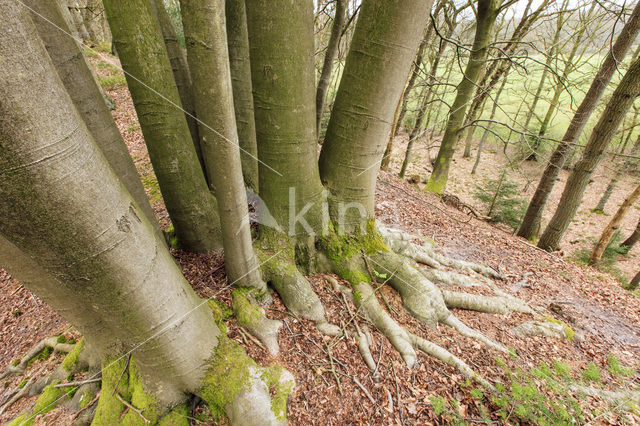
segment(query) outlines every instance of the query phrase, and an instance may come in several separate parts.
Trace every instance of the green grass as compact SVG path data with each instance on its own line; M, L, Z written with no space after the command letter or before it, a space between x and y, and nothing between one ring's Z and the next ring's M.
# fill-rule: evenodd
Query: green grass
M587 382L594 382L599 383L602 379L600 369L591 361L586 368L582 371L582 375L583 379Z
M94 51L94 50L87 47L84 47L83 49L86 56L90 58L98 58L99 56L99 54Z
M624 287L628 286L630 279L616 265L618 255L625 254L626 252L624 246L620 246L623 236L618 229L613 235L602 256L601 260L594 267L601 271L609 274L612 276ZM580 265L585 266L589 266L589 260L592 250L587 248L583 248L575 251L569 256L569 260ZM593 244L595 244L595 239L591 238Z
M531 55L531 59L525 61L519 60L526 68L517 67L509 74L507 83L501 97L495 120L508 123L518 130L524 122L524 118L543 71L542 63L546 60L542 55ZM556 112L546 133L546 137L557 140L561 139L577 107L584 97L603 59L603 55L596 54L589 57L585 56L576 66L569 76L566 90L561 94ZM455 88L461 80L462 72L456 64L448 74L446 65L450 60L454 51L448 49L440 63L437 75L437 80L451 85L441 97L448 105L452 104L455 97ZM530 133L536 134L547 111L555 82L552 78L547 78L546 84L528 129ZM616 73L603 96L603 101L599 103L593 117L588 123L578 142L580 144L585 144L597 119L604 108L606 101L621 78L622 73ZM515 143L519 140L519 135L513 133L504 126L496 125L491 128L499 137L489 133L486 151L490 151L495 144L501 144L500 136ZM407 113L402 124L405 128L413 126L419 102L420 89L414 89L410 95L407 107ZM329 86L326 104L331 105L335 97L338 80L342 73L342 66L336 61ZM437 124L435 111L441 103L433 101L431 121L426 127L444 128L448 107L443 104ZM539 152L549 152L556 144L552 141L542 140ZM488 98L481 118L487 119L490 113L492 102ZM610 146L617 147L622 141L622 135L617 135ZM323 118L322 134L328 120L328 113ZM633 131L632 139L638 136L640 129ZM437 88L442 94L445 86L441 86ZM628 67L628 60L622 66L623 70ZM480 137L480 129L475 134L476 139ZM490 96L495 95L495 88ZM629 117L634 112L630 110ZM461 65L465 65L464 59Z
M107 90L126 85L126 78L122 75L110 75L112 76L100 77L98 79L99 83L103 89Z

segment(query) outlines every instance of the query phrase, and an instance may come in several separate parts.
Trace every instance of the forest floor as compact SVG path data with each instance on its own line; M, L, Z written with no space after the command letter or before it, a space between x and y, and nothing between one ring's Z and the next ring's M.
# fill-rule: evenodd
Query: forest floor
M484 263L502 272L506 278L495 282L502 290L523 299L549 317L563 322L575 332L573 340L542 337L520 339L508 331L533 317L527 314L496 315L464 311L454 312L462 321L514 350L518 356L503 356L443 326L428 329L404 312L398 294L386 286L381 288L394 318L415 333L442 346L467 362L498 389L493 394L481 389L447 365L422 355L418 366L409 370L385 337L371 329L373 339L372 354L378 365L380 380L376 382L360 357L354 336L334 340L318 333L312 323L287 313L278 296L267 310L268 317L280 319L286 325L279 331L280 354L274 358L239 331L236 321L228 318L229 336L244 346L248 353L262 365L278 364L292 371L298 383L289 403L289 418L292 425L321 424L486 424L531 423L628 424L640 422L640 416L621 404L581 395L571 386L588 385L603 389L639 390L640 322L640 301L608 274L567 261L558 254L547 254L508 232L446 205L438 198L384 171L379 177L376 212L379 222L419 235L428 236L450 257ZM0 269L0 368L4 368L43 338L61 333L78 338L77 333L44 303ZM92 57L99 78L116 107L113 114L133 156L159 220L166 227L169 223L145 148L140 128L127 90L112 63ZM185 276L202 297L212 297L229 304L230 292L224 272L224 260L220 254L200 255L172 250ZM322 274L308 277L326 307L328 319L342 325L351 320L342 300ZM474 185L468 172L473 162L456 158L449 190L479 210L483 209L472 196ZM37 418L35 424L70 424L70 414L63 406ZM56 354L49 358L35 361L25 375L45 375L62 357ZM20 400L0 416L2 424L32 405L35 397ZM25 380L25 376L6 378L0 389L0 399ZM487 154L479 175L496 173L501 161ZM192 424L210 424L203 407L195 409ZM626 183L613 195L609 211L624 197ZM409 174L427 175L418 157ZM578 239L582 229L574 224L568 240ZM592 194L584 209L597 202ZM576 244L569 243L562 248L568 253ZM625 222L625 232L633 227ZM593 226L594 234L603 226ZM601 220L598 216L585 222Z
M486 185L487 180L498 180L506 167L508 174L508 181L516 185L517 197L529 201L534 193L549 153L543 154L538 161L517 161L519 156L515 148L510 147L505 156L502 144L498 145L486 142L476 174L471 175L476 156L478 140L474 140L472 158L462 158L463 147L459 146L453 160L446 192L455 195L465 204L469 205L482 215L487 215L488 205L477 198L478 186ZM593 211L615 172L624 159L613 162L611 158L607 158L596 168L579 209L560 245L560 250L566 259L579 260L582 252L591 250L604 228L623 201L637 187L638 175L627 173L621 178L606 205L604 214ZM429 158L434 159L437 153L441 135L436 135L427 143L424 136L414 144L412 160L406 172L406 177L414 182L416 187L423 188L432 170ZM640 246L636 246L628 254L616 256L615 268L611 272L623 281L628 281L637 273L640 257ZM563 169L560 173L543 214L541 233L553 214L562 194L569 172ZM400 170L409 137L405 132L400 132L394 143L389 172L397 174ZM637 226L640 215L640 206L636 206L625 217L620 227L621 235L625 240ZM428 155L427 144L431 147Z

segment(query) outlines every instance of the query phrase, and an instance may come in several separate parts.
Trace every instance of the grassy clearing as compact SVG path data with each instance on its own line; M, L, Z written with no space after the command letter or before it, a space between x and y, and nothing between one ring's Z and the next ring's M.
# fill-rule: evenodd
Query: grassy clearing
M98 78L99 83L103 89L107 90L112 89L126 85L126 80L124 75L109 75L111 76L99 77Z

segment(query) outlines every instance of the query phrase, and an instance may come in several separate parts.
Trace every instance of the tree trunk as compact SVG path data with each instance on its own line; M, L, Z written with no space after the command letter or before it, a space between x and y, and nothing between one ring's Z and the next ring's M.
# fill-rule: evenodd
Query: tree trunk
M164 0L149 0L159 24L168 56L181 103L198 158L204 171L205 168L200 145L200 140L198 132L198 126L193 96L193 85L187 60L185 48L179 43L175 28L165 8Z
M334 63L338 53L341 36L345 21L345 14L347 7L348 0L335 0L335 12L329 40L325 54L323 65L316 92L316 133L319 135L325 103L326 96Z
M639 287L640 283L640 272L638 272L632 280L627 288L629 290L635 290Z
M317 165L317 142L315 128L315 106L313 42L313 1L307 0L292 3L285 0L260 0L246 3L257 140L259 159L259 182L260 196L268 210L259 211L261 225L268 223L267 212L275 221L273 228L292 237L312 234L321 230L320 203L324 198ZM296 214L301 209L307 209L302 221L296 222ZM265 234L266 226L261 226L261 233Z
M511 68L511 60L496 61L492 62L484 74L478 85L466 118L464 123L471 123L479 116L480 108L484 103L486 99L505 73ZM552 0L544 0L533 13L529 13L533 2L532 0L528 0L521 18L511 37L504 47L501 48L501 54L507 56L512 55L519 46L521 41L529 31L534 23L542 16L543 12L547 10L548 3Z
M114 0L105 0L104 2L111 27L114 41L117 48L152 163L168 211L175 229L179 244L184 249L199 252L208 252L220 248L220 230L215 200L209 190L195 150L184 114L179 108L180 99L173 77L169 60L159 27L148 0L132 0L124 3Z
M244 0L227 0L225 4L227 36L230 68L233 91L233 99L237 131L241 149L240 157L245 185L255 193L258 193L258 157L252 88L246 13Z
M226 270L229 282L239 286L256 287L265 290L252 246L246 193L244 187L233 103L233 98L225 24L225 9L223 0L181 0L181 11L189 64L194 85L194 97L196 112L200 120L201 146L206 167L215 190L222 231Z
M582 200L584 192L595 169L603 157L604 151L616 132L625 115L640 92L640 58L632 63L613 94L598 122L594 128L581 158L575 166L568 179L556 211L545 231L541 237L538 246L546 250L556 250L561 240L576 212Z
M599 262L615 231L619 229L621 223L628 211L632 208L634 203L640 198L640 184L636 188L623 202L603 231L599 240L592 251L589 261L589 265L594 265Z
M460 137L460 131L464 121L467 109L467 105L471 100L486 59L487 48L496 20L498 9L497 0L480 0L478 4L476 31L471 53L462 79L457 88L456 97L450 111L444 135L440 147L433 171L426 186L426 190L439 194L443 194L445 190L451 161L458 141Z
M640 239L640 219L634 231L621 245L627 247L630 251Z
M415 122L411 132L409 136L409 139L401 169L399 173L399 177L404 178L407 168L410 163L411 159L413 146L416 140L419 136L420 131L422 127L422 123L424 119L425 113L428 106L426 102L427 102L428 96L428 92L423 98L419 107Z
M55 2L45 2L33 0L27 0L26 4L34 11L31 15L39 35L61 79L79 114L108 162L125 186L150 223L159 231L156 217L150 205L134 164L130 156L126 145L105 103L98 84L80 47L77 42L59 29L68 30L62 11Z
M402 92L405 80L421 39L432 1L413 0L401 2L397 0L390 1L374 0L363 4L336 98L319 161L321 177L332 197L342 203L355 203L363 209L351 209L344 217L344 228L348 231L355 226L358 230L365 220L374 218L374 200L376 180L395 108ZM330 197L330 217L338 217L337 206Z
M381 170L388 171L389 165L391 160L391 156L393 152L393 147L397 128L398 124L400 111L402 107L402 98L397 104L392 123L386 148L381 161Z
M155 425L163 414L192 394L200 396L214 412L226 413L232 425L281 425L287 421L281 404L271 406L271 395L284 402L292 385L290 374L272 369L265 371L256 365L239 346L220 333L207 300L200 299L183 276L160 236L153 229L100 151L65 90L25 9L10 0L0 0L0 12L5 19L0 20L0 109L0 167L4 182L0 189L0 263L14 276L32 289L80 331L103 361L102 390L94 421L101 424L140 424L135 405L142 405L146 422ZM38 411L21 418L20 423L28 422L43 411ZM56 405L59 398L46 406Z
M530 240L536 239L544 209L559 173L572 149L573 144L577 141L617 67L618 62L623 59L640 29L640 4L638 4L606 57L584 98L573 117L561 141L556 148L548 162L534 194L530 202L517 235Z
M90 36L85 25L83 17L81 13L81 8L80 4L78 0L68 0L67 4L77 33L84 44L90 40Z
M553 95L544 118L542 122L531 153L528 157L526 161L537 161L537 153L541 140L545 135L551 123L553 115L557 109L560 97L566 86L569 75L575 67L574 63L574 59L580 46L582 46L581 42L587 27L585 22L572 37L574 41L572 48L566 60L564 68L561 76L556 78L556 84ZM587 15L587 20L591 17L597 3L593 3Z
M468 124L468 128L467 135L465 139L465 145L463 153L463 158L470 158L472 154L472 145L474 134L475 134L476 126L470 122ZM481 117L485 107L484 102L480 107L476 119ZM505 75L505 80L508 75Z
M413 65L412 69L410 72L408 81L401 97L401 107L399 112L394 130L394 136L397 136L407 111L407 107L410 93L414 86L421 69L424 55L424 50L431 38L431 34L433 30L433 26L430 23L426 34L419 46Z
M630 153L630 157L626 159L621 167L618 167L615 174L607 186L594 211L597 212L604 212L606 205L618 182L623 175L637 166L638 161L634 157L640 153L640 135L636 141Z
M0 22L0 95L4 101L0 104L0 168L3 172L3 184L0 188L0 234L16 246L2 249L2 264L12 266L15 260L5 256L15 249L24 252L41 270L17 264L9 271L19 279L24 274L37 274L44 270L48 274L43 281L28 279L52 307L70 320L98 349L103 356L120 356L122 351L135 349L135 358L146 386L164 405L172 404L182 399L183 393L196 391L201 385L207 361L216 345L219 333L208 305L202 304L182 275L164 244L103 157L61 83L24 9L15 2L2 0L0 7L4 18ZM167 333L158 333L158 323L172 327Z
M474 165L471 172L472 176L476 173L481 157L482 151L492 125L491 121L487 123L479 144ZM494 103L489 119L490 120L493 120L499 104L499 100L507 82L507 76L505 76L497 93L494 99Z

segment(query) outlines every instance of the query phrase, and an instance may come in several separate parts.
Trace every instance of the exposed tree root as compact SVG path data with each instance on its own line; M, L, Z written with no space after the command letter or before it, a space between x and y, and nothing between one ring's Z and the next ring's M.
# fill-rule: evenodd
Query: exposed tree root
M294 313L304 318L314 321L318 329L321 333L334 336L339 334L341 331L339 327L328 322L325 317L324 307L305 276L299 271L293 259L293 255L289 256L280 256L268 258L262 253L259 258L267 258L263 262L262 268L265 281L271 285L281 297L283 302L288 309Z
M419 271L428 279L438 284L439 283L446 285L454 285L460 287L473 287L477 286L482 287L487 287L486 283L475 279L467 275L454 272L433 269L419 268Z
M17 374L23 374L30 361L40 354L44 350L47 348L51 348L53 352L68 353L74 348L74 345L58 341L58 336L45 338L34 346L31 349L20 361L17 365L10 365L4 372L0 374L0 380L10 375Z
M504 314L511 312L520 312L533 314L532 309L523 302L515 298L510 298L502 296L487 296L456 292L442 289L441 291L446 307L463 309L489 313Z
M452 327L467 337L473 338L501 352L508 352L508 350L498 343L493 341L477 331L473 330L462 323L449 311L441 290L423 276L417 269L406 262L402 257L390 252L386 252L371 256L370 259L385 273L390 274L389 282L393 288L397 290L401 297L405 308L414 316L426 324L432 325L438 322ZM469 297L465 300L473 300L476 295L465 295ZM484 300L479 299L478 305Z
M37 372L30 381L23 388L24 392L19 392L2 408L2 412L16 401L25 396L40 395L33 407L16 418L11 424L16 425L31 424L37 415L50 411L63 402L68 403L72 407L79 408L83 393L77 394L80 389L86 390L90 387L97 388L95 383L85 384L81 386L65 387L57 386L64 380L82 370L91 369L95 363L94 352L85 344L84 339L75 344L64 344L59 350L64 349L68 353L56 370L49 376L37 378ZM43 348L51 347L55 350L56 346L51 346L55 340L56 345L61 345L56 336L44 344ZM40 346L40 344L33 348L27 356ZM93 398L92 394L85 402Z
M282 325L281 321L268 319L265 315L264 309L257 304L251 293L251 289L239 288L232 291L233 303L233 310L240 325L263 343L272 356L277 356L279 349L277 338L277 333Z
M446 266L469 272L474 272L490 278L503 279L501 274L488 266L471 262L453 259L438 253L434 242L408 234L403 231L387 228L378 224L378 229L386 244L394 251L418 262L434 268L439 268ZM418 245L411 241L419 240L423 241L424 245Z
M589 396L596 397L616 405L620 408L629 409L637 413L640 412L640 391L622 390L614 391L583 386L575 385L570 385L569 387L572 391L581 393Z
M484 386L491 388L490 384L475 372L463 361L443 348L420 337L409 333L390 317L378 301L369 283L362 282L354 285L354 300L357 306L362 309L365 314L378 330L385 335L400 354L409 367L413 367L417 362L416 348L433 357L453 366L468 377L475 380Z

